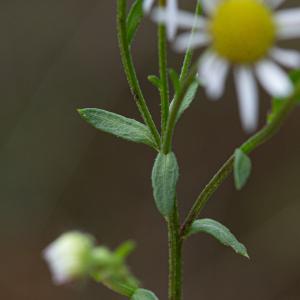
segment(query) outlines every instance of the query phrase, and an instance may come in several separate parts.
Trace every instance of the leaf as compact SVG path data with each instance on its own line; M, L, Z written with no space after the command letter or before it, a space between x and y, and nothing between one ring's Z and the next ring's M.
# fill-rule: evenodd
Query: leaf
M180 107L176 118L176 122L177 122L185 111L186 110L188 109L192 102L194 100L199 87L199 83L198 80L195 80L191 85L188 90L184 98ZM170 110L172 110L173 104L175 102L172 102L170 106Z
M161 82L159 78L160 77L158 77L155 75L149 75L148 77L148 81L154 85L159 91L161 88Z
M148 127L141 123L137 121L114 113L99 109L91 108L87 108L83 109L79 109L78 111L82 118L95 128L132 142L141 143L145 144L156 149L156 144Z
M132 43L134 36L143 17L143 0L136 0L131 7L130 11L127 17L127 26L126 24L127 32L127 38L129 46Z
M231 247L236 253L241 255L247 258L249 258L246 247L236 239L236 238L230 231L230 230L220 223L214 220L210 219L200 219L202 220L198 220L194 221L188 234L188 236L198 233L203 232L208 234L212 236L216 239L222 244L226 246Z
M238 190L241 190L245 185L251 173L252 165L250 158L240 149L236 149L234 156L234 175L235 185Z
M131 298L131 300L158 300L157 296L152 292L148 290L144 289L137 289L134 293Z
M154 195L154 199L157 207L160 213L165 217L169 216L172 212L174 207L176 191L176 187L179 175L179 170L176 158L173 152L167 154L159 153L155 161L152 173L152 183Z
M175 70L174 69L170 69L169 71L169 75L171 79L175 93L178 93L180 86L180 81L179 76Z
M123 260L124 259L134 251L136 247L136 245L134 241L133 241L130 240L123 243L116 249L114 253L115 255Z

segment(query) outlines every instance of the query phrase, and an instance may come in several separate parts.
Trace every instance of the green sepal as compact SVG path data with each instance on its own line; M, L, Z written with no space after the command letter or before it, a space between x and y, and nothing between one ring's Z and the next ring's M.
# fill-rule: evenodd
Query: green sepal
M236 149L235 153L234 154L234 179L237 190L241 190L245 185L251 173L252 168L252 164L250 158L240 149Z
M247 258L249 258L246 247L236 239L236 238L230 231L230 230L220 223L214 220L210 219L203 219L199 220L196 220L192 225L190 230L187 235L188 236L194 234L203 232L208 234L215 238L217 240L222 244L226 246L230 247L238 254L243 256Z
M100 109L90 108L83 109L79 109L78 111L81 117L91 125L95 128L104 132L109 133L116 136L132 142L141 143L145 144L155 149L157 149L156 143L150 131L147 126L133 119L128 118L111 112Z
M132 5L128 15L127 18L126 24L127 32L127 36L128 44L130 45L132 42L139 25L141 22L143 18L143 0L136 0Z
M134 293L131 298L131 300L158 300L157 296L152 292L148 290L144 289L137 289Z
M167 154L159 153L155 161L152 173L152 182L154 197L155 202L158 209L161 214L166 217L170 216L173 211L175 202L176 191L176 187L179 176L179 169L178 165L177 160L173 152Z

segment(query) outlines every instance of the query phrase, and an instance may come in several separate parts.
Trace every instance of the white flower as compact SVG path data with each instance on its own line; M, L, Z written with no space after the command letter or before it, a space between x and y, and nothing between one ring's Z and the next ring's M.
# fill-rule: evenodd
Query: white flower
M74 231L74 232L65 233L46 248L43 253L43 257L47 262L51 271L54 283L59 284L63 284L71 281L86 276L89 270L90 270L92 258L92 252L94 244L93 238L89 235Z
M151 9L154 4L155 0L143 0L143 9L145 13L149 13Z
M199 76L205 85L207 94L211 99L218 99L223 95L227 76L232 66L236 87L242 124L246 131L252 131L257 127L258 111L258 90L255 77L270 95L276 97L288 97L293 91L293 86L288 76L279 65L290 68L300 68L300 53L296 51L283 49L276 46L276 41L300 37L300 8L275 11L285 0L203 0L203 6L206 17L197 17L196 32L191 39L191 32L180 34L175 43L175 48L180 51L184 51L189 47L208 47L199 61ZM175 25L170 22L170 13L166 10L158 10L155 15L155 19L173 26L170 31L176 32L177 27L192 28L195 18L192 14L177 11Z
M190 19L193 15L189 13L180 11L179 12L178 7L177 0L166 0L166 8L155 8L152 14L153 20L160 23L165 23L167 30L167 35L169 40L173 40L177 32L177 28L180 26L190 28L193 23L190 23ZM144 0L144 11L149 12L152 5L154 1L148 0ZM185 24L186 20L189 24ZM178 20L178 15L180 17ZM181 22L181 24L178 23Z

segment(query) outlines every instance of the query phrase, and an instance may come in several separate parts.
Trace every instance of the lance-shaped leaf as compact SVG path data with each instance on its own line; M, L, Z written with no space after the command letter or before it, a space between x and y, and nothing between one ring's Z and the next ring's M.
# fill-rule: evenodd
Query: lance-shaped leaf
M127 37L129 45L131 44L135 34L141 21L143 17L143 0L136 0L132 5L130 11L128 15L126 24L127 32Z
M144 289L137 289L134 293L131 298L131 300L158 300L157 296L152 292L148 290Z
M173 152L167 154L159 153L155 161L152 173L152 183L155 202L158 209L161 214L166 217L170 215L174 208L175 199L176 191L176 187L179 175L179 170L176 158Z
M157 149L156 144L150 131L147 126L137 121L114 113L99 109L91 108L87 108L85 109L79 109L78 111L82 118L95 128L132 142L141 143L145 144Z
M199 83L198 80L195 80L191 85L188 90L183 100L176 117L176 122L177 122L185 111L186 110L187 110L195 98L196 95L199 87ZM172 102L170 106L170 110L172 110L172 107L174 102Z
M250 158L240 149L235 150L234 159L234 173L235 185L238 190L242 189L246 183L251 173L252 165Z
M200 219L202 220L197 220L193 223L189 232L188 231L188 236L197 233L203 232L208 234L212 236L222 244L226 246L231 247L236 253L241 255L247 258L249 258L246 247L238 241L235 237L230 231L230 230L220 223L214 220L210 219Z

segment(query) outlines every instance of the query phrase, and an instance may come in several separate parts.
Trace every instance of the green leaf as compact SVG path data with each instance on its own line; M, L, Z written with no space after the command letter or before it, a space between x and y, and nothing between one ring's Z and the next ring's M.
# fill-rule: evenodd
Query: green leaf
M175 70L173 69L169 69L169 73L173 86L175 93L178 93L180 86L180 81L179 76Z
M162 215L166 217L170 215L174 208L175 199L176 191L176 187L179 175L179 170L177 162L175 155L172 152L168 154L159 153L155 161L152 173L152 183L154 195L154 199L157 207L159 211Z
M238 190L241 190L245 185L251 173L252 165L250 158L240 149L236 149L234 156L234 173L235 185Z
M158 300L157 296L152 292L148 290L144 289L137 289L134 293L131 298L131 300Z
M188 236L194 234L202 232L206 233L212 236L216 239L222 244L226 246L231 247L236 253L241 255L247 258L249 258L246 247L236 239L236 238L230 231L230 230L220 223L214 220L210 219L200 219L202 220L198 220L194 221L188 234Z
M121 244L114 252L115 255L123 260L128 256L135 250L136 246L135 242L130 240Z
M126 24L127 32L127 37L129 45L132 43L134 36L143 17L143 0L136 0L131 7L130 11L127 18L127 26Z
M160 78L155 75L149 75L148 77L148 81L154 85L159 91L161 88L161 83Z
M176 122L177 122L185 111L186 110L187 110L195 98L196 95L199 87L199 83L198 80L195 80L191 85L188 90L184 98L180 107L176 118ZM172 102L170 106L170 110L172 110L173 104L175 102Z
M114 113L99 109L91 108L87 108L83 109L79 109L78 111L82 118L95 128L132 142L141 143L145 144L156 149L156 144L150 131L147 126L137 121Z

